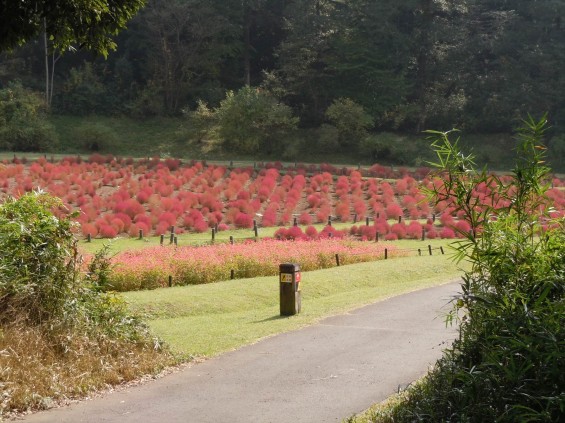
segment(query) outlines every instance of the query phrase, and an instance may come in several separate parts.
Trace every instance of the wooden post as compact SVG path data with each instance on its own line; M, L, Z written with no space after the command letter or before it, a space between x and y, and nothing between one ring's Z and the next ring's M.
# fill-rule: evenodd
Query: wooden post
M230 236L229 238L231 246L232 245L234 244L234 240L233 236Z
M230 274L230 278L231 280L235 279L235 270L233 269L231 269Z
M425 239L425 228L422 228L422 232L421 239L423 242Z
M369 226L369 217L366 217L365 221L366 219L366 226Z
M169 275L168 278L168 286L171 287L172 287L172 275Z
M398 218L398 223L401 223L402 222L402 218L401 214Z
M87 235L87 242L90 243L91 241L91 235L89 232Z
M213 227L211 231L212 235L212 244L215 240L216 229L214 228Z
M164 234L161 234L160 239L160 245L162 246L164 242Z
M375 236L375 242L379 242L379 233L380 232L376 231Z
M142 240L143 238L143 229L139 229L139 239Z
M293 221L293 225L294 227L298 226L298 224L297 217L294 217Z
M335 256L336 264L339 268L340 264L339 254L336 253Z
M258 236L258 229L257 224L256 226L255 224L253 229L255 238L259 237Z
M420 257L422 254L421 250L422 249L418 248L418 253Z
M178 246L178 237L176 236L174 236L174 245L177 246Z
M388 258L388 250L389 249L385 248L384 253L384 259L387 260Z
M431 245L428 245L428 249L430 257L432 254L432 249Z
M328 216L328 221L327 225L329 226L332 226L332 223L331 216Z
M440 246L440 250L442 255L444 255L444 251L442 246Z

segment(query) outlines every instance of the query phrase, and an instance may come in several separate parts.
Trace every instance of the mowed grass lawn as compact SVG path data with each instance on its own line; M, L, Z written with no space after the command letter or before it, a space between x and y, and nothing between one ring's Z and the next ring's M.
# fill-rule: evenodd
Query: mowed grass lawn
M289 317L281 317L279 309L279 277L266 277L232 280L203 285L166 288L149 291L130 292L122 294L133 310L141 313L153 332L169 344L173 352L185 358L196 357L210 357L254 342L264 337L299 328L314 323L324 317L339 314L370 303L404 293L447 282L458 278L462 272L447 255L413 256L345 266L303 273L302 282L302 313Z

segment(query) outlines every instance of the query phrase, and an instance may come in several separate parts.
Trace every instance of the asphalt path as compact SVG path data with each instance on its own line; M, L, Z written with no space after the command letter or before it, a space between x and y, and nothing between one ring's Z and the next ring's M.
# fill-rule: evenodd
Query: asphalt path
M384 399L423 375L440 356L442 351L456 336L456 329L445 325L443 316L450 308L448 302L460 287L456 282L384 300L345 314L324 319L318 324L265 339L257 343L203 362L153 381L65 407L29 415L22 420L29 422L96 422L145 423L170 422L221 423L225 422L298 423L338 422Z

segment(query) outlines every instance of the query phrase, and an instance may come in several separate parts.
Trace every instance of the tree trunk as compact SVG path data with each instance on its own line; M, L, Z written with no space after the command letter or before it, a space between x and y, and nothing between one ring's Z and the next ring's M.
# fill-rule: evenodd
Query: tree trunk
M43 19L43 32L44 50L45 72L45 101L48 108L50 105L50 89L51 85L50 84L51 80L50 75L49 56L48 43L46 27L46 21L47 20Z
M251 84L251 66L250 62L251 40L250 41L251 25L252 21L251 16L251 8L246 5L244 13L244 40L245 44L244 49L244 81L245 85L250 86Z

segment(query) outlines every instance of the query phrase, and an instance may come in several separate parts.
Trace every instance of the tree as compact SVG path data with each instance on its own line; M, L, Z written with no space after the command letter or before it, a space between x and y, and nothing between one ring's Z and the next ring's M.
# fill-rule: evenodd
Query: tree
M145 0L108 0L104 1L72 0L61 0L56 2L36 0L24 1L1 1L0 6L0 51L10 50L31 40L36 39L45 31L46 36L53 44L53 48L64 52L74 45L94 51L105 56L117 46L111 37L126 27L127 21L133 17L144 4Z
M207 138L217 138L216 142L224 149L234 153L255 154L259 153L270 154L283 152L282 139L297 127L298 119L292 115L292 109L281 103L267 92L261 89L245 86L236 92L228 91L225 99L221 101L220 106L212 111L205 105L201 103L196 113L192 116L196 118L196 126L207 125Z
M176 113L190 101L194 101L198 94L205 98L199 91L210 85L218 85L213 82L220 76L224 59L237 55L239 48L237 41L238 29L230 20L228 11L224 10L224 5L217 1L203 2L199 0L151 0L146 7L131 24L135 32L126 43L130 54L136 54L136 60L140 62L147 84L138 107L143 111L143 101L157 97L158 103L153 106L155 113ZM223 95L224 89L217 93L216 102Z

